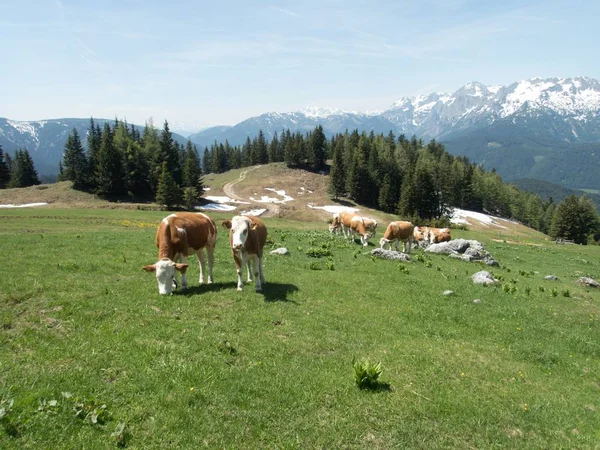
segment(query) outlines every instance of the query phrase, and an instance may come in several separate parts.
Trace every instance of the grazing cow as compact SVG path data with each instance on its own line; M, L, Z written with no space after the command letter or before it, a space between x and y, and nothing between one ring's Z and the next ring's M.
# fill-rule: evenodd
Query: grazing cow
M204 282L205 262L203 249L206 247L208 255L208 284L213 283L214 250L217 236L217 228L215 222L205 214L199 213L180 212L164 218L159 225L156 235L156 245L158 249L158 262L154 264L145 266L141 269L151 272L155 272L158 283L159 294L172 294L173 284L177 284L176 277L176 271L181 272L183 289L187 287L187 281L185 273L188 266L186 257L191 253L196 253L199 263L200 270L199 281L200 285Z
M368 245L368 239L375 236L377 226L377 222L372 219L355 215L350 219L349 234L354 239L354 233L358 233L360 237L361 243L364 247Z
M428 227L428 235L426 239L429 244L451 241L451 233L449 228L436 228Z
M251 282L250 273L250 261L253 261L255 287L256 291L261 291L265 280L262 267L263 248L265 244L267 235L267 230L263 222L258 218L251 215L245 216L235 216L230 220L222 222L223 227L230 230L230 245L235 263L238 279L237 290L241 291L243 287L242 278L242 270L246 264L248 268L248 282Z
M413 240L414 226L411 222L403 221L394 221L389 224L384 235L380 240L380 246L383 250L388 244L391 250L391 243L394 242L396 251L398 251L399 241L403 241L403 248L404 252L410 254Z
M415 226L414 228L413 235L413 239L417 247L422 242L426 240L426 236L428 236L429 231L429 227L423 227Z
M340 218L340 214L341 213L337 212L333 214L331 223L329 226L329 231L332 233L339 233L342 229L342 224Z

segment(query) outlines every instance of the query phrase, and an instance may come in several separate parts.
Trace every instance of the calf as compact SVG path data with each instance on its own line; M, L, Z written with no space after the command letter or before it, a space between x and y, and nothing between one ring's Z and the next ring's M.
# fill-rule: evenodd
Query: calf
M151 272L155 272L158 283L159 294L171 294L173 287L176 282L176 271L181 272L183 288L187 287L187 281L185 273L188 266L186 257L191 253L197 254L200 270L199 281L201 285L204 281L205 262L203 249L206 247L208 255L208 284L213 283L214 250L217 236L217 228L215 222L205 214L199 213L180 212L164 218L159 225L156 235L156 245L158 249L158 262L154 264L145 266L141 269Z
M396 221L389 224L384 235L380 240L380 246L383 250L388 244L391 250L391 243L394 242L396 251L398 251L399 241L403 241L403 248L404 252L410 254L413 240L414 226L411 222L403 221Z
M265 244L267 235L267 230L263 222L258 218L251 215L245 216L234 216L231 220L227 220L222 223L223 227L230 230L230 245L235 263L238 279L237 290L241 291L243 287L242 278L242 272L243 268L247 263L248 271L248 280L250 283L250 261L253 261L255 287L256 291L261 291L265 280L262 267L263 248Z

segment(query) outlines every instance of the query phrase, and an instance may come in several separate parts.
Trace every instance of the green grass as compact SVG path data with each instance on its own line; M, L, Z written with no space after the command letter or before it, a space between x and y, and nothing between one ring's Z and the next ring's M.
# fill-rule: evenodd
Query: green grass
M497 288L471 285L470 276L483 267L441 256L415 251L413 262L401 264L372 258L364 248L327 233L325 224L302 224L268 218L269 248L288 246L292 256L265 256L264 269L267 283L264 294L255 293L251 285L237 293L235 272L223 228L217 243L214 286L197 286L198 265L192 259L188 275L191 288L171 296L158 296L155 278L140 268L155 261L154 232L164 212L108 210L37 210L0 211L0 253L3 257L0 285L0 404L0 448L112 448L120 444L132 448L527 448L594 448L600 440L600 294L574 284L582 274L600 279L600 248L556 245L528 246L491 241L486 235L453 230L453 236L479 238L502 266L491 270L502 282ZM381 362L381 383L387 389L365 390L355 386L354 360ZM554 273L560 281L545 281L542 276ZM453 296L441 295L447 289L455 291ZM214 215L218 223L226 216Z

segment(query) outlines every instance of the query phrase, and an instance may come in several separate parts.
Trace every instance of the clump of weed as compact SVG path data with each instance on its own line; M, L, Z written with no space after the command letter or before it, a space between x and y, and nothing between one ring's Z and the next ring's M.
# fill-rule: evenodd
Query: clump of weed
M335 270L335 266L334 262L332 258L328 258L328 259L325 264L327 270L331 270L331 271Z
M309 264L309 269L312 270L322 270L322 268L318 262L314 261Z
M399 271L405 274L409 274L409 271L405 264L399 264L398 267L399 267Z
M359 361L354 358L353 361L353 365L356 385L361 389L377 389L379 385L379 381L378 380L382 372L381 366L381 362L374 364L367 360Z
M525 293L528 297L531 293L531 287L525 287L524 290Z
M567 289L566 289L562 291L562 296L566 297L570 297L571 295L569 290Z
M237 353L237 349L231 344L229 340L225 339L224 340L218 343L217 345L217 349L222 353L228 355L234 355Z
M318 258L332 256L332 255L331 251L327 248L317 247L312 247L306 250L306 255L310 257Z
M552 297L557 297L558 295L558 290L556 288L552 288L551 293Z
M538 285L538 290L541 292L545 292L545 287L540 285L539 287Z

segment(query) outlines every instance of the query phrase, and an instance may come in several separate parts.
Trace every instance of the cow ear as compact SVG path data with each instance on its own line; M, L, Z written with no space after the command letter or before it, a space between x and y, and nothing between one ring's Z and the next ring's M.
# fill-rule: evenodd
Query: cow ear
M226 220L222 222L222 226L227 229L231 229L232 225L232 222L230 220Z
M181 271L179 272L185 273L185 272L189 265L186 263L176 263L175 266L176 270Z
M154 264L150 265L147 265L142 267L142 270L144 270L148 272L155 272L156 270L156 265Z

